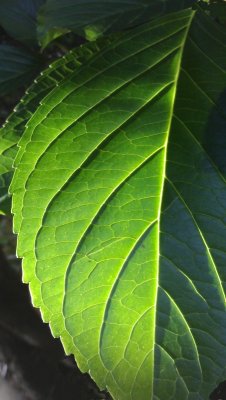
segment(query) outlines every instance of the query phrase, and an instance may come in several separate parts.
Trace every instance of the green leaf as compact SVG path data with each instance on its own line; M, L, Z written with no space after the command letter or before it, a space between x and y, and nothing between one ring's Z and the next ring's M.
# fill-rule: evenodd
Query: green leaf
M60 81L70 75L73 71L90 58L108 43L108 38L97 42L88 44L69 52L66 56L56 61L52 64L44 71L41 74L27 90L25 95L17 106L12 114L8 118L4 126L0 130L0 213L5 213L9 211L10 205L8 190L12 178L13 170L13 164L18 151L17 145L26 128L26 124L27 122L43 99L52 89L58 85ZM22 147L25 140L25 135L23 139L20 143L20 147ZM4 61L4 58L2 58L2 65ZM15 90L15 81L13 85ZM14 67L15 65L15 57L14 59Z
M18 48L10 45L2 44L0 46L0 90L1 96L14 92L17 89L26 85L30 83L32 79L38 72L42 66L40 58L34 55L30 52L24 49Z
M23 280L29 284L34 305L40 307L44 321L49 322L54 336L60 337L67 353L73 353L81 370L88 371L101 388L106 388L116 400L206 400L219 381L225 379L226 337L225 289L226 235L225 217L226 213L225 152L226 147L225 130L225 78L226 72L225 33L204 15L195 15L190 9L166 16L123 34L65 79L47 95L28 122L16 163L16 169L11 189L13 196L14 227L18 235L18 255L23 258ZM213 139L216 125L220 130Z
M188 7L193 4L196 0L173 0L175 1L167 0L135 0L122 1L116 0L106 0L102 1L96 0L88 0L83 1L77 0L47 0L39 12L38 21L38 35L43 48L56 37L63 33L62 29L70 30L84 36L89 40L94 40L98 37L107 32L119 31L124 30L129 27L134 26L165 13L182 9Z
M0 25L4 28L7 33L15 39L25 44L30 46L37 45L36 20L36 15L39 8L44 2L46 0L0 0Z
M212 0L211 2L210 0L209 8L210 14L215 18L222 24L225 26L226 24L226 4L224 0Z

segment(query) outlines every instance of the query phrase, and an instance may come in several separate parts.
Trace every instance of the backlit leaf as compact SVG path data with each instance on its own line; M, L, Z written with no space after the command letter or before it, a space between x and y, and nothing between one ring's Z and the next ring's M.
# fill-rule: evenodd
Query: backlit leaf
M13 196L14 228L18 235L18 255L23 258L24 281L29 283L34 305L41 308L43 319L50 324L54 336L61 338L67 353L73 353L81 370L88 371L101 388L107 388L115 400L206 400L218 382L226 377L226 321L225 304L226 272L226 228L225 133L225 102L226 70L225 33L204 15L186 10L169 15L127 32L92 57L63 80L46 96L28 121L16 162L16 169L11 189ZM215 142L212 136L219 126Z
M10 210L10 204L8 192L9 185L11 181L13 171L12 167L18 150L18 142L26 128L26 124L27 122L43 99L52 89L58 85L60 81L68 76L79 66L90 58L108 43L108 39L104 39L96 43L92 43L80 47L70 52L64 57L56 61L52 64L44 71L40 75L26 92L25 96L21 100L2 128L0 128L0 214ZM12 60L15 69L15 54ZM24 141L24 137L20 144L21 147ZM12 70L10 73L12 79ZM2 58L2 66L4 60ZM26 60L24 57L24 64ZM14 83L14 90L15 88L15 81ZM20 77L20 83L22 78Z

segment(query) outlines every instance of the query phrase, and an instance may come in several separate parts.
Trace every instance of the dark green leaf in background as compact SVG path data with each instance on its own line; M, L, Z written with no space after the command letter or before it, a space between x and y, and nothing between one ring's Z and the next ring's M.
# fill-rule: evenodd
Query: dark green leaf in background
M36 17L39 7L43 4L45 0L0 0L0 24L4 29L7 33L15 39L27 45L37 45L37 38Z
M39 12L38 22L39 22L38 30L40 42L44 46L56 36L60 34L63 29L67 29L75 32L85 37L89 40L93 40L104 33L124 30L129 27L134 26L165 13L182 9L188 7L193 4L195 0L133 0L104 0L100 1L96 0L47 0Z
M25 49L12 46L13 45L0 44L0 97L13 93L18 89L25 87L30 84L33 79L41 69L42 65L41 58L37 56ZM10 212L10 202L8 192L8 188L11 180L12 170L12 163L16 153L15 154L16 149L11 147L18 142L18 136L11 129L6 135L6 131L0 138L0 184L0 213ZM15 119L15 114L13 114Z
M219 22L225 26L226 26L226 1L224 0L210 0L209 5L209 10L212 16Z
M42 66L41 59L37 56L23 48L20 48L5 44L1 44L0 47L0 95L3 96L12 92L21 87L28 85L31 81L37 74Z

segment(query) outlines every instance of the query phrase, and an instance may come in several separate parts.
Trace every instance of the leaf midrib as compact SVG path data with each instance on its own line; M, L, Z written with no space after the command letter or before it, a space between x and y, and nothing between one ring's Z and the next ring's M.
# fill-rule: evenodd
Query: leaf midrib
M164 172L162 186L158 216L158 267L157 265L158 275L157 280L158 284L156 286L156 293L155 300L156 298L155 306L155 310L157 310L158 290L159 286L160 278L159 274L160 266L160 256L161 252L160 247L160 239L161 229L160 225L161 215L163 200L164 189L166 177L167 157L167 152L169 141L170 134L172 123L173 118L176 99L177 90L181 69L185 45L187 41L190 29L193 19L195 15L195 11L192 11L190 17L190 21L189 21L186 29L186 33L180 49L180 55L175 82L174 94L173 96L170 116L169 120L168 133L166 139L165 145L164 166ZM157 332L156 326L157 322L157 311L154 314L154 323L155 329L153 330L154 334L153 342L156 346L157 342L156 338ZM154 377L153 375L152 393L151 400L154 396ZM155 353L153 356L153 366L155 363Z
M81 87L85 84L91 81L100 75L113 67L117 66L127 60L154 46L159 43L164 41L186 29L185 25L184 27L178 29L172 33L162 37L161 39L154 42L150 45L144 46L144 48L133 53L128 56L121 59L119 61L100 71L89 79L79 85L74 89L67 94L59 103L55 104L53 108L40 120L38 120L38 125L64 100L72 93L74 93ZM47 146L40 155L24 183L25 188L30 177L35 167L38 163L42 156L55 140L56 140L69 128L75 123L74 119L73 122L71 122L64 128L58 134ZM76 122L85 116L92 109L102 102L107 98L113 95L116 91L120 89L131 81L142 75L137 73L137 76L126 82L121 86L117 88L107 96L103 98L90 109L84 112L76 121ZM21 225L22 219L17 227L16 219L17 215L22 216L22 210L16 210L14 213L14 229L15 233L19 232ZM181 46L178 46L162 58L161 58L155 63L145 71L143 73L147 72L148 70L152 68L156 65L161 62ZM25 148L22 155L20 155L20 149L18 152L15 162L14 161L15 166L19 168L17 164L17 159L21 161L23 156L26 152L26 148ZM32 132L30 138L30 140L26 143L26 147L32 140L32 138L35 131L36 125L32 127ZM13 182L9 189L10 193L14 191L15 196L18 189L14 190ZM187 15L181 18L173 19L173 21L178 20L182 20L184 19L189 20ZM91 58L90 63L86 63L88 65L94 60L99 57L99 53L95 57ZM59 85L57 89L53 89L50 95L52 96L55 91L61 86ZM81 72L79 70L72 76L76 76ZM126 40L117 42L117 44L122 43L126 43ZM157 27L154 26L146 30L149 31ZM106 49L100 54L102 55L110 49ZM37 110L45 104L43 100L40 106ZM135 35L133 37L140 35L140 31ZM23 199L25 198L26 189L23 195ZM29 129L29 122L25 129ZM163 23L156 26L158 27L165 24ZM26 130L22 138L26 135ZM142 34L146 33L142 30ZM20 140L18 145L20 148ZM24 204L24 199L21 203ZM32 122L33 116L30 121ZM131 38L127 39L131 41ZM48 95L47 97L44 99L48 99Z
M75 92L81 87L94 79L103 73L125 61L150 48L163 41L168 39L186 28L183 27L176 30L171 34L167 36L163 36L161 39L154 42L150 45L145 46L145 47L138 51L129 55L129 56L122 58L118 61L116 63L112 63L109 67L103 69L96 74L91 76L93 77L83 82L74 89L66 94L60 101L55 104L53 108L44 115L42 119L38 121L38 125L45 119L46 119L51 112L55 110L56 107L60 105L62 101L66 99L70 94ZM131 40L142 33L139 30L139 32L131 36L127 35L124 39L128 40L118 40L117 45L125 44L126 42ZM66 85L64 80L59 86L51 91L50 95L45 97L47 101L49 96L52 97L55 91L58 91L61 86ZM92 57L88 63L86 64L85 68L86 68L93 64L91 63L100 57L98 52L96 55ZM164 26L165 22L161 24L152 26L142 32L144 34L158 27ZM105 55L104 54L115 48L115 43L114 43L101 52L101 55ZM177 21L185 19L188 19L187 14L185 17L173 19L173 21ZM45 102L42 101L36 112L43 106L45 106ZM73 76L74 77L80 74L80 70L79 68ZM33 133L37 125L30 127L33 128L32 134L30 140L31 141ZM26 127L28 130L30 121L32 122L33 116ZM65 129L68 129L74 122L68 125ZM71 79L72 78L67 78L66 82ZM61 132L59 133L64 133L64 130ZM20 141L18 145L20 148Z

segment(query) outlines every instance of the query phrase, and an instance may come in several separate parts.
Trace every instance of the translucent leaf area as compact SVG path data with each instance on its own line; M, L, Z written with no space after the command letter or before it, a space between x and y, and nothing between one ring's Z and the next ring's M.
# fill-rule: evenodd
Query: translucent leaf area
M225 220L226 210L225 156L226 147L225 130L225 73L226 69L225 34L204 15L196 13L188 9L153 21L130 31L114 39L52 87L32 114L26 125L15 164L16 168L11 189L13 196L14 230L18 233L18 254L23 260L23 280L29 284L34 306L40 307L44 321L49 322L54 337L60 337L67 353L73 353L81 370L89 372L100 388L106 388L115 400L206 400L218 382L226 378L226 334L225 292L226 232Z

